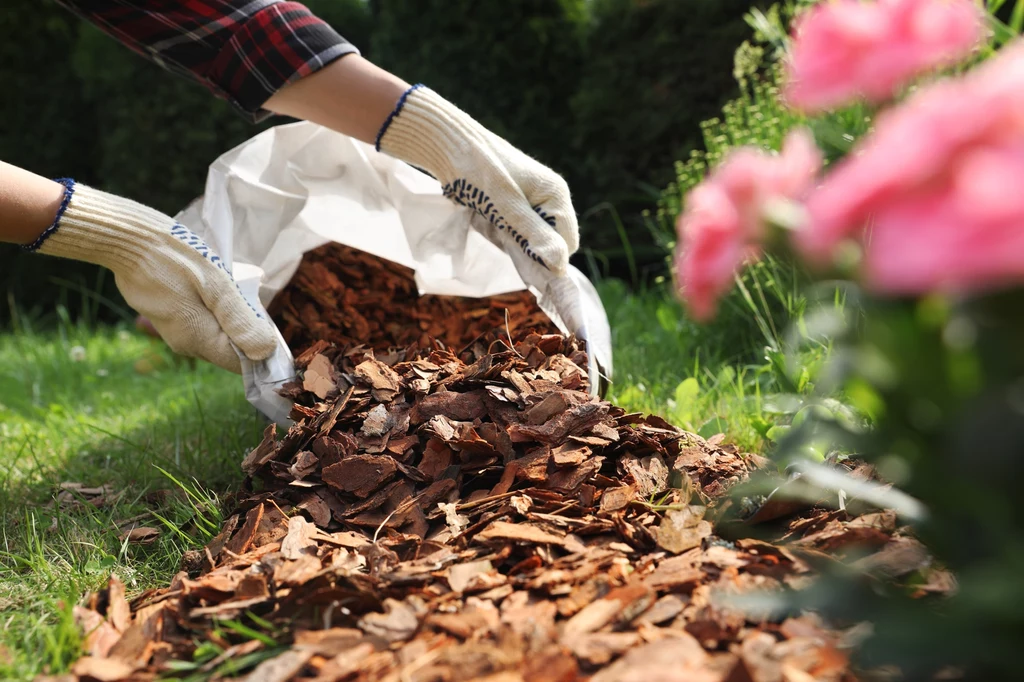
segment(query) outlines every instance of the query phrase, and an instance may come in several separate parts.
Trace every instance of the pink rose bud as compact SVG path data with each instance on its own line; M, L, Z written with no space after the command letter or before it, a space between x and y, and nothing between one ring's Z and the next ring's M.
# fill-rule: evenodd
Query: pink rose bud
M822 158L808 130L796 130L787 135L781 155L771 156L752 148L735 149L703 182L687 194L684 212L678 221L679 243L675 259L681 294L695 319L708 320L716 314L718 301L732 286L736 272L746 260L759 257L761 244L765 235L766 213L780 201L798 200L808 192L822 163Z
M921 74L953 64L970 54L985 37L985 14L974 0L837 0L816 5L797 21L788 60L784 98L792 107L809 112L818 112L843 106L862 98L872 102L887 101L902 86Z
M808 223L797 235L797 248L814 260L829 260L842 240L860 240L864 254L863 275L866 284L877 291L898 294L914 294L932 291L973 291L1024 282L1024 195L1019 186L1024 173L1024 43L1017 43L962 78L934 83L878 118L875 131L833 170L807 201Z

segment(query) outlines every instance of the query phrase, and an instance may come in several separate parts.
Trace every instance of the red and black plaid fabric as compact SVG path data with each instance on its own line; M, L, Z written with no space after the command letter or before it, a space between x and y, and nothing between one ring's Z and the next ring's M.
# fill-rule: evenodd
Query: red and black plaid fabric
M300 3L276 0L56 0L61 4L92 23L139 54L174 72L199 81L217 95L229 101L252 120L258 121L270 115L261 107L281 87L318 70L343 55L357 53L357 49Z

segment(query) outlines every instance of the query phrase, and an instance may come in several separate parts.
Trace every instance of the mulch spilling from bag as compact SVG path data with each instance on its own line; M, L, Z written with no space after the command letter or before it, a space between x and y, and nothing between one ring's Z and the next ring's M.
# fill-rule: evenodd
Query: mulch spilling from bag
M363 344L375 349L402 348L415 344L425 347L440 339L449 347L462 348L482 334L504 327L510 334L521 328L557 332L556 328L539 308L533 295L524 291L482 299L429 295L419 297L413 271L403 266L339 244L328 244L307 253L289 285L271 303L269 311L290 348L300 353L316 341L332 342L342 348Z
M86 633L87 656L76 662L69 680L150 680L170 670L194 680L245 672L253 682L370 680L455 681L684 680L688 682L795 682L854 679L848 664L849 638L808 614L780 619L740 610L727 599L756 591L775 592L803 587L813 579L810 557L840 556L859 548L892 576L926 567L928 554L897 528L895 514L810 510L792 519L778 544L749 539L728 542L715 535L716 502L764 461L673 427L660 418L627 412L587 393L586 355L577 340L543 330L509 333L503 325L463 347L416 341L399 351L314 341L296 360L302 378L287 388L296 422L280 439L273 425L242 464L248 478L222 531L166 588L145 592L129 602L116 578L75 611ZM948 589L936 576L933 591Z

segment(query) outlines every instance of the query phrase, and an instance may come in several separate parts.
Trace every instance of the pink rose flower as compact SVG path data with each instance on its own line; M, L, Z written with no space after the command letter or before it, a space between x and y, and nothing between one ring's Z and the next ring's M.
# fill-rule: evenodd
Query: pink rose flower
M878 102L890 99L897 89L918 75L959 61L979 45L985 34L984 13L973 0L876 0L869 2L854 0L837 0L816 5L797 21L787 64L787 82L783 98L796 109L814 112L840 107L860 98Z
M808 223L797 235L796 246L812 260L827 260L844 239L860 239L864 250L863 275L866 283L875 290L902 295L939 290L971 291L1024 281L1024 193L1019 186L1024 174L1024 43L1017 43L962 78L940 82L919 91L900 106L879 116L875 131L841 162L807 201Z
M822 158L808 130L797 130L788 135L780 155L771 156L751 148L736 149L702 183L690 191L686 198L685 209L678 222L679 242L676 260L681 295L687 303L692 316L698 320L708 320L715 315L719 298L731 288L735 273L747 258L758 258L765 233L766 214L777 200L797 200L808 192L822 163Z

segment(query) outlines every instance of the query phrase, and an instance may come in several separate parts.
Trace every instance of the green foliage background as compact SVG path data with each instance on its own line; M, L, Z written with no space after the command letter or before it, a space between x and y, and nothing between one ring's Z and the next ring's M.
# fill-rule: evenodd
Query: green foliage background
M741 16L752 0L366 0L308 0L307 4L372 59L411 82L425 82L521 148L557 169L570 180L577 212L584 215L584 244L612 265L611 274L624 273L621 239L607 211L594 215L589 209L608 201L622 219L641 259L661 269L663 258L640 219L640 210L656 204L658 189L672 179L672 162L700 143L699 124L736 91L730 75L733 51L748 31ZM7 0L0 15L0 80L7 94L0 102L0 159L51 177L68 176L174 214L202 191L207 166L218 155L284 118L253 126L196 84L166 74L49 0ZM43 315L61 301L73 311L110 309L98 296L118 299L111 277L90 266L22 255L16 248L0 247L0 325L11 316L10 303Z
M700 122L718 113L723 102L737 92L732 70L734 51L751 32L742 17L756 3L746 0L683 1L679 0L594 0L586 48L587 58L581 83L572 98L573 136L576 165L569 174L576 197L576 209L582 213L602 202L609 202L625 223L633 249L642 261L656 259L661 252L650 248L650 238L636 217L657 198L657 192L673 178L673 163L702 144ZM584 224L584 242L615 260L621 245L605 214Z

